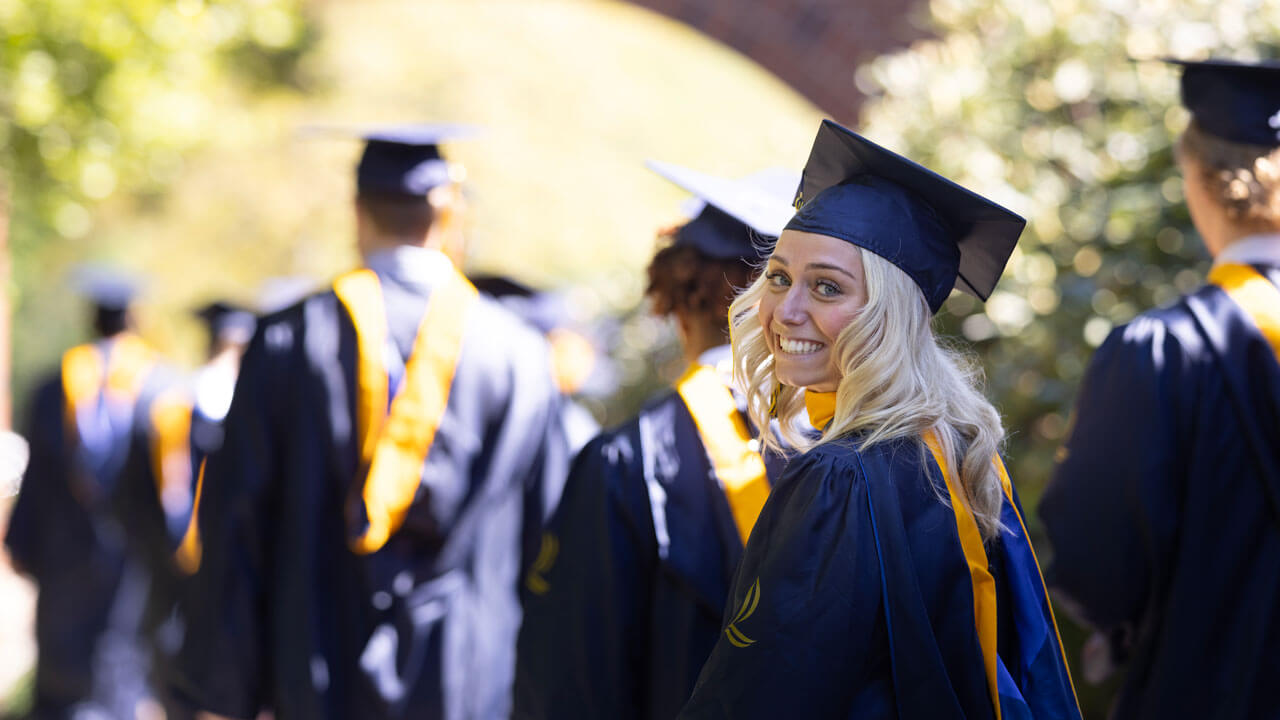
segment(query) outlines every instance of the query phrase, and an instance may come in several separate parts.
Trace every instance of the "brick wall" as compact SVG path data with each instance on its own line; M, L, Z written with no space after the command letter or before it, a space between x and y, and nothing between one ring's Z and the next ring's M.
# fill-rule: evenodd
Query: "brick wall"
M925 11L924 0L630 0L636 4L684 22L754 59L840 122L855 123L862 98L853 80L858 64L888 50L904 47L924 34L911 19Z

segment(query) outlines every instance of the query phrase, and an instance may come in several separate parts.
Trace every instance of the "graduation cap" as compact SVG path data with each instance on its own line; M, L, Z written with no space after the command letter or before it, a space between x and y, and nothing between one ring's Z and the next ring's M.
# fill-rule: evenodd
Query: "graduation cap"
M100 310L122 312L127 309L137 297L141 289L141 282L140 278L119 268L93 264L84 264L73 268L71 275L71 283L76 290Z
M737 179L721 178L669 163L650 160L645 164L653 171L696 196L701 203L695 210L696 216L677 231L675 244L693 246L707 256L718 259L757 259L761 253L753 239L756 235L776 238L794 212L790 204L790 198L799 177L792 171L780 168L771 168Z
M207 326L211 339L229 342L247 343L252 336L256 325L256 318L249 310L224 301L214 301L200 307L194 312Z
M1248 63L1222 59L1195 61L1166 58L1166 62L1183 67L1181 90L1182 102L1192 114L1198 126L1209 134L1229 142L1270 147L1280 146L1280 62L1270 61Z
M900 268L921 288L932 312L936 313L954 287L985 300L992 291L1026 223L1022 217L904 157L882 147L832 121L822 121L795 197L797 212L785 228L840 238L876 254Z
M368 125L355 126L312 125L301 128L303 135L334 135L360 138L367 143L356 170L357 189L359 193L422 197L433 188L455 180L456 169L440 154L439 143L474 136L479 129L471 125L437 123L433 124Z
M453 178L450 166L440 152L439 143L472 135L476 129L470 126L451 124L422 124L377 127L363 130L360 136L367 142L357 168L357 188L360 193L424 196L433 188L450 182Z

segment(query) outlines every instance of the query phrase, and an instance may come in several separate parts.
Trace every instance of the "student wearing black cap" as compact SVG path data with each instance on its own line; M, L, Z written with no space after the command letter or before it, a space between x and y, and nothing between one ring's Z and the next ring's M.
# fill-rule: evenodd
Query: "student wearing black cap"
M1039 510L1055 553L1047 578L1072 608L1109 637L1114 658L1128 669L1112 715L1127 718L1255 718L1280 716L1280 689L1275 672L1280 651L1280 407L1280 290L1280 63L1249 64L1212 60L1176 63L1182 67L1182 97L1193 118L1175 147L1190 215L1214 261L1207 285L1167 308L1150 311L1114 331L1096 351L1079 392L1073 426Z
M732 571L770 486L757 439L730 386L727 309L735 291L749 283L760 259L755 244L764 236L776 236L791 213L787 202L798 178L793 171L773 170L731 181L668 164L650 163L654 170L704 201L695 218L664 234L671 243L656 254L648 268L648 294L656 314L675 317L688 369L673 388L648 403L637 417L595 438L577 457L561 504L544 539L540 556L526 579L526 619L519 645L515 718L672 718L690 695L697 674L715 642Z
M455 170L441 156L436 143L458 135L457 127L413 126L371 130L357 172L357 241L366 267L338 277L332 288L262 318L243 360L221 447L207 459L197 500L195 550L199 563L187 607L188 632L171 680L176 693L203 710L244 719L269 709L278 720L329 718L497 718L509 714L522 573L537 548L543 514L567 468L546 342L533 330L477 291L454 266L461 250Z
M783 437L800 449L778 481L753 530L732 584L721 634L681 718L1079 718L1077 707L1046 596L1011 485L997 452L1003 436L999 415L978 389L976 368L937 343L930 320L954 287L984 298L990 293L1025 223L1019 216L827 120L819 130L796 200L798 210L778 239L761 276L730 307L735 373L747 389L752 418L760 425L777 416ZM798 431L806 414L819 439Z
M148 579L144 566L128 542L130 529L116 513L122 487L127 485L134 436L151 399L168 384L157 355L133 330L131 306L138 289L137 278L105 266L82 266L71 280L92 304L94 341L73 347L63 355L59 372L37 388L26 433L31 448L30 463L11 517L5 541L17 570L30 576L37 586L36 637L38 653L34 689L33 718L91 717L96 712L111 717L132 717L149 697L146 654L140 641Z

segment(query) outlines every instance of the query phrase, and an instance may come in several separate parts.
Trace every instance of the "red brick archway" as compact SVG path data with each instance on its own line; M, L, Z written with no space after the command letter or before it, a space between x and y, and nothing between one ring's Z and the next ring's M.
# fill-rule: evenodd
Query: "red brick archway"
M854 124L862 98L853 80L858 65L883 52L903 47L924 34L910 19L923 5L923 0L629 0L636 4L683 22L732 47L761 64L837 120Z

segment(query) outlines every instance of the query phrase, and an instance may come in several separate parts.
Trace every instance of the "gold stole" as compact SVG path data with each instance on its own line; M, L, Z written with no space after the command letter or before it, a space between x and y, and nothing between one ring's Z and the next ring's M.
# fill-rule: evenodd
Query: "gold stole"
M752 445L752 439L731 392L723 383L713 368L703 365L692 365L677 383L677 390L692 415L700 437L722 486L744 547L770 491L762 456Z
M995 583L990 571L983 541L975 519L963 499L958 480L953 474L936 433L931 429L923 435L923 439L940 469L945 481L961 544L969 568L974 598L975 622L990 692L997 720L1001 718L997 676L998 640L998 609ZM1011 481L1001 458L994 456L992 462L999 475L1005 499L1017 518L1022 533L1034 560L1035 554L1021 516L1014 501ZM1048 610L1062 657L1066 657L1053 613L1050 606ZM1047 599L1049 594L1043 584L1043 575L1036 560L1037 575Z
M368 468L362 492L368 523L366 530L349 544L354 552L365 555L379 550L402 525L421 483L422 468L446 408L460 352L468 313L478 293L468 280L452 268L445 279L432 292L399 388L387 413L388 380L383 358L387 335L385 311L377 275L368 269L356 270L337 279L334 290L352 318L357 333L357 370L356 423L362 468Z
M191 459L190 448L190 435L192 407L187 395L182 389L174 388L161 393L151 403L150 416L152 432L151 457L157 496L166 512L171 511L170 505L179 504L185 506L190 500ZM167 496L176 498L166 503Z
M1270 281L1251 266L1239 264L1224 264L1213 267L1208 278L1209 282L1222 288L1254 323L1278 357L1280 357L1280 291Z
M64 393L66 421L74 432L77 422L77 415L88 403L96 402L99 392L103 393L113 400L129 403L134 402L140 393L147 374L154 364L154 354L141 339L131 333L125 333L111 343L110 358L104 358L100 349L95 344L85 344L71 348L62 356L61 379Z
M198 519L200 508L207 457L201 459L197 474L195 493L191 516L182 539L174 555L175 561L181 571L188 575L192 575L199 569L202 557L202 543L198 525Z

